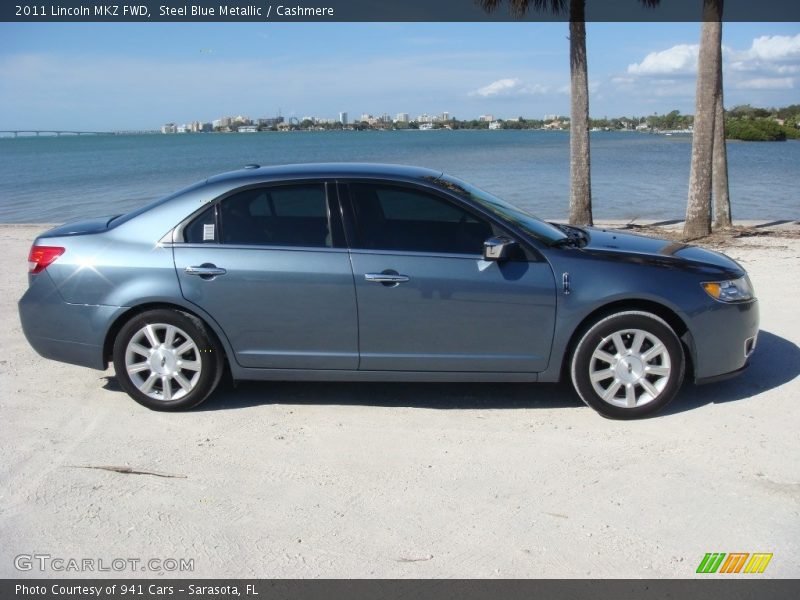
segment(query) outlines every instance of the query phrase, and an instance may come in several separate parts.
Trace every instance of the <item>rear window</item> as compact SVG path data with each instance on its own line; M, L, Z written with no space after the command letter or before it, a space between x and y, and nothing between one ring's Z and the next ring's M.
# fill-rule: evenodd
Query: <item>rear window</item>
M152 201L130 212L113 218L108 224L109 228L118 226L142 214L167 202L177 197L192 191L206 184L206 180L203 180L169 195Z

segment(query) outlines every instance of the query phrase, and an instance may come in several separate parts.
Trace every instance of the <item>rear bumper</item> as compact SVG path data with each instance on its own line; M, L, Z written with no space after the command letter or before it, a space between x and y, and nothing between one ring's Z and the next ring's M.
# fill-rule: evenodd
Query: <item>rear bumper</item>
M106 370L107 364L103 357L103 350L102 346L83 344L69 341L26 334L26 338L35 351L44 358L95 369Z
M106 333L116 317L124 311L125 307L77 304L71 304L64 301L50 277L45 271L31 279L31 284L18 303L19 314L23 332L26 338L35 351L45 358L96 369L104 370L107 365L103 350Z

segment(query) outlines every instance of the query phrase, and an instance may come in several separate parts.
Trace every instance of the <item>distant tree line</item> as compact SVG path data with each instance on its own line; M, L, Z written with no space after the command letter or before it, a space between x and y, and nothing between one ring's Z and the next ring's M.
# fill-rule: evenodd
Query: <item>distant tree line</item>
M788 139L800 139L800 103L780 108L762 108L749 105L741 105L725 111L725 133L727 139L749 141L780 141ZM620 131L644 127L651 131L687 130L694 125L694 116L682 114L678 109L662 115L589 118L589 126L593 129ZM382 122L371 125L365 121L356 121L346 126L339 122L316 123L306 119L296 124L287 124L287 128L293 130L341 130L346 127L358 130L381 129L418 129L421 123L416 121L404 122ZM570 119L565 116L556 116L546 120L520 117L506 120L498 119L502 129L542 129L555 122L562 129L570 129ZM489 128L490 121L475 119L461 120L453 117L449 120L433 123L434 129L445 128L456 130L483 130ZM259 126L258 131L278 131L276 126ZM230 131L229 128L215 127L214 131Z
M748 141L782 141L788 139L800 139L800 105L796 104L776 109L765 109L743 104L725 112L726 138Z

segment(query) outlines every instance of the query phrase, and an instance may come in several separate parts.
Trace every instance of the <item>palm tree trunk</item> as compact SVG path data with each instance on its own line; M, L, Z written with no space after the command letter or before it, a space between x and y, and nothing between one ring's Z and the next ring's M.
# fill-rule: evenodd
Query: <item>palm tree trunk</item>
M570 158L571 184L569 223L576 225L593 225L592 210L590 165L588 69L586 49L585 0L571 0L570 9L570 61L571 85Z
M715 111L713 161L713 194L715 221L713 226L717 229L728 229L732 227L731 206L730 201L724 115L722 75L721 64L718 76L719 81L718 85L719 91Z
M683 234L685 239L695 239L709 235L711 230L712 171L715 128L715 114L719 90L721 63L721 21L723 0L704 0L703 20L699 53L696 92L696 106L694 123L689 188L685 222Z

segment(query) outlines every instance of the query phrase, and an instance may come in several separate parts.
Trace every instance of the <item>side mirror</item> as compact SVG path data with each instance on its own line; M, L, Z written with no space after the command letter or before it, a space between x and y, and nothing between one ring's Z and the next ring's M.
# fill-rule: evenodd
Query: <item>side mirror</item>
M501 261L507 259L511 253L518 245L516 241L504 236L497 236L488 239L484 242L483 255L483 259L487 261Z

